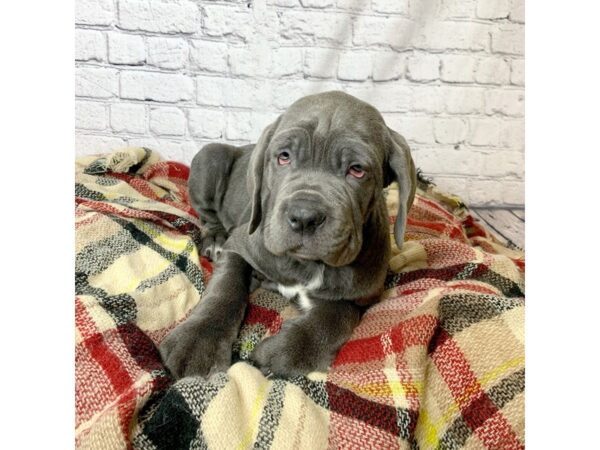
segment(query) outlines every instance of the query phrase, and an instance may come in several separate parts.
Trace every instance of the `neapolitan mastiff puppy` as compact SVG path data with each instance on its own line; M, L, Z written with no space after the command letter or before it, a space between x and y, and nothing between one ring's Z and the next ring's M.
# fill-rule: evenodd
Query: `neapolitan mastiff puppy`
M397 247L402 246L407 214L415 195L416 175L409 148L403 137L386 126L381 115L374 107L347 94L335 91L308 96L297 101L262 133L256 145L237 147L210 143L198 153L192 162L189 189L192 203L203 223L202 254L217 260L213 276L201 301L186 320L172 331L159 346L166 367L177 377L196 375L207 376L226 369L231 365L232 347L243 319L253 272L287 297L294 298L303 314L285 322L280 332L258 344L250 358L266 374L291 376L326 370L340 347L350 336L360 317L361 307L376 301L382 292L390 254L387 212L382 190L394 180L399 184L400 204L394 231Z

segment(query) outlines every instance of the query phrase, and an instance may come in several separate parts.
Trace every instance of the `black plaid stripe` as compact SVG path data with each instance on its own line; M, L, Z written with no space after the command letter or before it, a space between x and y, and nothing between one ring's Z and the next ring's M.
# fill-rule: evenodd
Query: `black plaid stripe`
M414 442L414 433L418 417L418 411L413 410L404 408L397 408L396 411L397 415L396 420L399 432L398 435L405 440L409 442Z
M183 379L174 384L165 392L155 394L143 408L132 441L134 448L143 449L171 450L182 449L206 449L207 445L201 429L202 418L211 402L227 383L229 379L225 373L220 373L208 380L197 378L191 378Z
M103 193L96 191L90 189L81 183L75 183L75 196L78 198L82 198L97 201L107 201L106 197Z
M438 448L445 450L456 450L462 448L469 437L472 433L472 431L464 420L462 416L457 417L443 435L439 442Z
M507 278L491 270L488 265L477 263L468 263L435 269L419 269L402 273L397 273L389 272L385 282L385 289L389 289L421 279L436 279L442 281L467 280L476 280L490 285L501 291L502 294L508 297L523 297L524 293L522 289L518 284Z
M152 205L157 201L145 198L136 198L125 195L118 196L109 200L104 193L93 190L81 183L77 183L75 193L77 198L79 198L96 201L100 201L112 204L119 204L129 208L136 209L143 211L149 211L139 205L145 205L143 204ZM123 181L119 180L124 185L130 186L129 184ZM132 207L132 205L138 205L136 208Z
M165 270L154 276L144 280L136 287L135 291L142 292L150 288L167 282L171 278L179 273L179 270L173 265L169 265ZM186 245L181 254L181 255L185 255L189 258L194 248L193 242L189 241Z
M521 286L509 279L491 270L489 270L479 276L472 279L491 285L495 287L502 292L503 295L507 297L523 297L525 294L522 286Z
M329 396L326 389L326 382L322 381L317 381L311 380L305 377L297 376L289 379L288 381L301 388L304 393L313 401L318 405L326 409L330 409L329 400Z
M198 433L199 423L191 412L190 406L182 394L176 389L170 389L160 397L160 402L149 402L143 410L151 410L152 414L140 414L140 430L133 436L132 443L134 448L147 450L151 449L164 450L189 449L192 441Z
M444 328L450 335L454 335L476 323L496 317L507 311L524 305L524 300L521 298L509 298L483 294L458 293L446 295L441 298L439 306L439 318Z
M140 159L140 161L129 168L128 171L130 173L137 173L144 165L149 159L152 153L152 151L147 148L143 147L144 152L144 156Z
M258 433L253 448L259 450L268 449L272 444L275 431L277 428L282 412L284 403L286 383L281 380L275 380L273 383L261 416L258 428Z
M521 369L509 375L488 390L486 394L489 398L499 410L507 404L519 394L524 391L525 383L525 369ZM462 415L459 415L448 428L440 440L439 449L452 450L461 448L472 433L472 431L465 421Z
M92 275L101 273L111 266L116 260L124 255L133 253L141 248L140 242L131 238L131 233L124 229L107 237L89 244L84 247L76 254L75 263L76 271Z
M170 262L189 278L189 280L199 293L203 293L205 286L202 271L196 264L189 259L189 255L184 252L178 254L166 249L154 241L153 238L138 228L134 222L130 222L117 217L109 217L114 221L120 225L131 234L134 239L142 245L147 247L153 250ZM147 226L152 227L152 223L144 222Z
M504 378L487 392L488 396L497 407L501 409L512 400L520 393L524 392L525 386L525 370L524 368Z
M123 293L115 295L110 295L101 288L90 286L87 273L77 272L75 275L75 291L77 295L87 295L94 296L102 307L112 318L117 326L135 321L137 316L137 309L135 301L130 295Z

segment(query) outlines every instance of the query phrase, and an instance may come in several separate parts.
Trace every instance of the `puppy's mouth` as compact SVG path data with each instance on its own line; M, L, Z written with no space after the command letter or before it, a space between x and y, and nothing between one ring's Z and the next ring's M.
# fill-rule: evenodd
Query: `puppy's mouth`
M293 243L287 242L286 246L284 242L278 242L285 247L278 247L276 254L279 256L285 255L298 260L322 262L328 265L335 267L346 265L349 261L349 255L345 252L350 248L352 237L349 235L345 241L345 244L325 252L323 246L310 241L305 243L301 240Z

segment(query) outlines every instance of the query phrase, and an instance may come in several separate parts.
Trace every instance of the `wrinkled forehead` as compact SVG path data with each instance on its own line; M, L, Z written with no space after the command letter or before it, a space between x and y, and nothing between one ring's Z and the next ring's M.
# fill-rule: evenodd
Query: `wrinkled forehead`
M293 104L282 116L276 134L294 134L294 130L304 130L309 137L313 148L329 147L335 144L353 144L364 148L368 148L375 153L382 154L385 142L386 128L383 119L377 110L369 105L354 98L336 97L323 98L318 96L310 96L302 99Z

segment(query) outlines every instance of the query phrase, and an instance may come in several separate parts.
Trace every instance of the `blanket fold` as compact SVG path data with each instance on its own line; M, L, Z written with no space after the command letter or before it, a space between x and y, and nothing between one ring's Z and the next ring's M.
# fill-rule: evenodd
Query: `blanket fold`
M245 360L259 340L278 332L283 322L298 312L278 293L260 289L251 296L244 323L234 347L234 363L229 370L206 380L191 377L174 382L162 365L156 347L173 327L182 321L201 298L212 271L209 261L200 257L196 245L200 223L189 202L187 190L188 166L163 160L156 152L141 148L129 148L107 155L79 158L76 163L76 287L75 310L76 340L76 444L78 448L107 449L132 448L148 449L341 448L467 448L524 449L524 254L504 246L476 221L459 199L429 186L418 191L408 218L405 246L399 252L392 236L398 194L393 186L385 192L391 217L390 235L393 251L384 293L379 303L369 308L350 339L339 352L329 372L288 379L267 379Z

